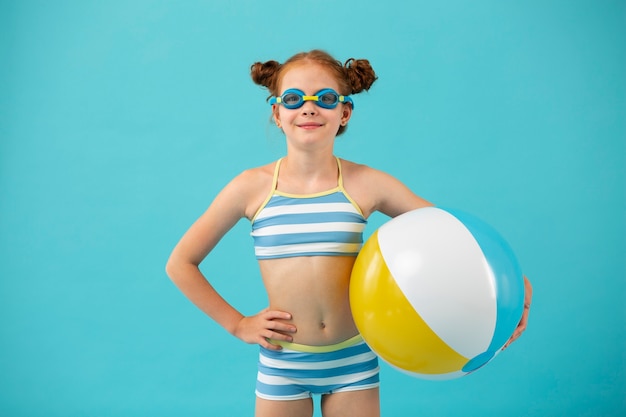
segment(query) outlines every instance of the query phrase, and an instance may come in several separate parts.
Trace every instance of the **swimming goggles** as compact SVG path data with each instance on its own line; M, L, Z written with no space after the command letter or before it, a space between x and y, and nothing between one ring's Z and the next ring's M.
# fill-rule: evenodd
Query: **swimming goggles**
M303 106L305 101L314 101L317 106L327 109L334 109L340 103L350 103L354 109L354 102L350 97L341 95L332 89L328 88L319 91L314 95L310 96L298 89L288 89L280 96L271 98L268 104L281 104L288 109L297 109Z

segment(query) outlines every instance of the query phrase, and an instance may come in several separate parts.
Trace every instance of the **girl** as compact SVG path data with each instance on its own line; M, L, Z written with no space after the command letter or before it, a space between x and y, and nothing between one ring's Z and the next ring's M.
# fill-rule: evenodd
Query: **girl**
M377 78L368 61L350 59L343 65L325 52L315 51L297 54L282 64L275 61L254 64L251 69L252 81L270 90L273 121L286 135L287 155L276 162L242 172L220 192L207 210L185 234L173 251L167 265L168 274L181 291L204 312L232 334L245 342L261 345L256 393L256 415L278 417L312 416L313 412L312 394L320 394L323 416L379 416L378 360L360 337L351 316L348 293L351 269L363 241L362 234L367 218L376 210L391 217L432 204L415 194L395 178L380 171L335 157L333 152L335 137L345 131L354 109L352 95L369 89ZM269 307L253 316L243 316L217 293L201 273L198 266L220 240L243 216L251 221L255 252L269 300ZM515 338L526 327L526 311Z

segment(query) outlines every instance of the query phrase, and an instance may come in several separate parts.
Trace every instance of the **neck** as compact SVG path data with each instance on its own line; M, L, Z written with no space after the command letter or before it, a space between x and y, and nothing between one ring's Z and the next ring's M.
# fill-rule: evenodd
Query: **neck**
M288 153L283 159L282 165L286 168L291 175L300 177L300 176L308 178L324 176L330 174L335 175L337 171L337 164L335 156L331 153L325 153Z
M300 194L309 194L324 191L332 188L337 185L338 173L338 167L336 158L331 154L323 156L288 154L282 161L280 168L278 188L282 191Z

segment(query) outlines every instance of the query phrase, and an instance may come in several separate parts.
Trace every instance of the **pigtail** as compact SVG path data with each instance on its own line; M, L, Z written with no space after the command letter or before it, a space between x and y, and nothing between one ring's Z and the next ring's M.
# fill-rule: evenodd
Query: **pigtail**
M277 76L282 65L279 62L271 60L262 63L258 61L251 66L251 77L254 83L267 88L273 95L277 94Z
M368 60L364 59L358 59L350 58L345 63L343 67L346 75L346 77L350 84L352 90L351 94L356 94L368 90L377 79L377 77L373 69Z

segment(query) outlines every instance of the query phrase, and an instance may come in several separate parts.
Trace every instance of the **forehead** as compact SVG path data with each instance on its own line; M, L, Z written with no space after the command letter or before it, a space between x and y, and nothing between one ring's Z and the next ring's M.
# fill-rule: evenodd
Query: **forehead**
M300 64L294 64L288 67L282 75L279 87L281 93L290 88L297 88L309 94L313 94L318 91L324 88L331 88L335 90L339 90L339 83L331 70L321 65L313 63L302 63Z

